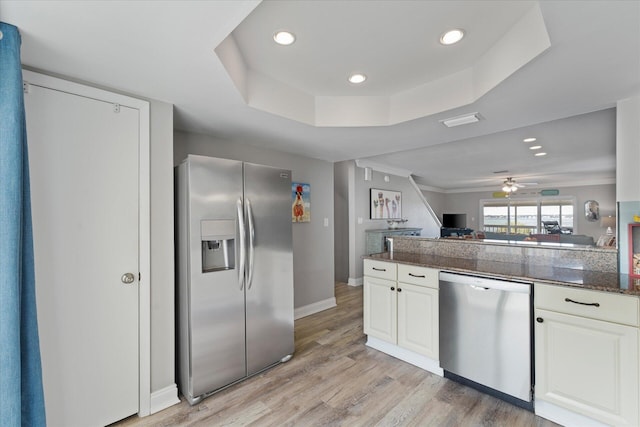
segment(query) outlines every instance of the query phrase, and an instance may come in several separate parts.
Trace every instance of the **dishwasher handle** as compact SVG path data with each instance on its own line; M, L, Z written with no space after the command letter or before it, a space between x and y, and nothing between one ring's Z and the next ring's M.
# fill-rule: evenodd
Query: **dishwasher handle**
M531 292L531 283L527 282L518 282L480 276L467 275L444 272L440 272L440 282L448 282L453 285L467 285L479 290L494 290L530 294Z

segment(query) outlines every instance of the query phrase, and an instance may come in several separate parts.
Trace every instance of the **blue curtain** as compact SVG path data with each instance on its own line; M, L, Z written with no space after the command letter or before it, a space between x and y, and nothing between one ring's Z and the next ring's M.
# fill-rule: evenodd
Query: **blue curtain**
M21 35L15 26L0 22L0 244L0 425L5 426L46 426L36 311L34 265L25 117L20 54Z

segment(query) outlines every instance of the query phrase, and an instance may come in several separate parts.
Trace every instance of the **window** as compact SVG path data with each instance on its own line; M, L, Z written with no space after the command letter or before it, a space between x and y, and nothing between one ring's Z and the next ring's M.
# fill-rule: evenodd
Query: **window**
M572 201L568 200L559 200L551 201L543 200L541 203L541 221L557 221L560 227L566 229L573 230L574 224L574 207Z
M484 231L513 234L537 234L546 232L543 222L556 221L560 230L564 233L572 233L574 228L574 215L575 197L546 197L544 198L518 199L493 199L480 201L481 216L483 220L481 227Z
M509 216L508 214L509 210L508 206L500 206L486 205L483 207L484 229L485 231L506 232L508 231L509 223Z

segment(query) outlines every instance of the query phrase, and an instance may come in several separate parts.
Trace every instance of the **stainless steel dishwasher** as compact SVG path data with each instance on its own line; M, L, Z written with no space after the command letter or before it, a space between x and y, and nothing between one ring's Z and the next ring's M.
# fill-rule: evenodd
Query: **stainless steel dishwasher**
M474 387L532 411L532 329L531 312L532 308L531 283L501 280L493 278L441 272L439 296L440 346L440 362L446 377Z

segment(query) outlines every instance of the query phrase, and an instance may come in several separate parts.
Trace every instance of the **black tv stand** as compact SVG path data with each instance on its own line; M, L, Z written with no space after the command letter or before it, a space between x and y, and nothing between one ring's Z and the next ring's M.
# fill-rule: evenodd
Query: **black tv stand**
M441 237L460 237L465 235L469 235L473 233L473 230L468 228L450 228L442 227L441 230Z

